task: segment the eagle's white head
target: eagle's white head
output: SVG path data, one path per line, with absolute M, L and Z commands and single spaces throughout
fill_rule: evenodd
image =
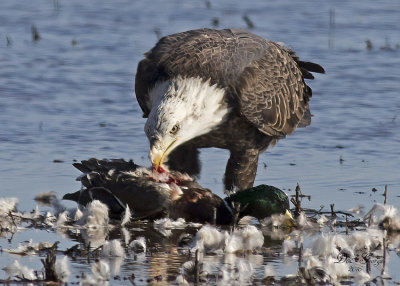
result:
M 149 156 L 153 166 L 157 167 L 162 165 L 172 150 L 181 144 L 201 135 L 203 135 L 209 132 L 223 121 L 228 112 L 228 106 L 225 100 L 225 90 L 217 87 L 216 85 L 210 85 L 210 81 L 205 81 L 200 78 L 189 78 L 177 77 L 170 80 L 159 82 L 149 91 L 149 99 L 148 106 L 151 111 L 145 125 L 145 132 L 150 142 L 150 152 Z

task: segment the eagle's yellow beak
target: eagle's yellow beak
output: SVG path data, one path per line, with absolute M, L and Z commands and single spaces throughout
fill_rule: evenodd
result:
M 162 165 L 172 150 L 176 147 L 176 143 L 178 139 L 178 137 L 172 140 L 166 148 L 160 147 L 164 145 L 159 142 L 156 143 L 152 146 L 151 147 L 149 156 L 153 166 L 156 169 Z

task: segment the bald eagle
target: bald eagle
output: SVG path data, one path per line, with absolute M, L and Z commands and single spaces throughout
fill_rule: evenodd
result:
M 200 29 L 173 34 L 160 39 L 138 64 L 135 82 L 135 89 L 137 100 L 143 112 L 143 117 L 148 118 L 145 124 L 145 131 L 150 143 L 150 159 L 156 169 L 165 162 L 171 169 L 195 175 L 200 173 L 200 164 L 198 158 L 198 148 L 216 147 L 230 150 L 230 155 L 224 177 L 225 191 L 231 191 L 252 188 L 256 174 L 259 154 L 280 139 L 293 132 L 298 125 L 308 125 L 311 117 L 308 103 L 312 94 L 311 89 L 303 79 L 314 79 L 311 72 L 324 73 L 324 69 L 318 64 L 301 61 L 291 49 L 243 30 L 235 29 L 216 30 L 212 29 Z

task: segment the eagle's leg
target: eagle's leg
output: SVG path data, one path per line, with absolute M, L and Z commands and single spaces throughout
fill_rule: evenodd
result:
M 225 192 L 229 194 L 234 191 L 247 189 L 252 187 L 256 176 L 257 170 L 258 160 L 259 154 L 259 150 L 255 149 L 245 149 L 243 150 L 231 150 L 229 159 L 226 168 L 224 180 L 225 188 Z
M 189 174 L 191 176 L 198 177 L 200 173 L 201 169 L 201 164 L 199 158 L 199 153 L 198 149 L 187 145 L 183 145 L 179 146 L 173 151 L 171 153 L 168 157 L 167 162 L 168 167 L 172 170 L 178 171 L 180 172 Z

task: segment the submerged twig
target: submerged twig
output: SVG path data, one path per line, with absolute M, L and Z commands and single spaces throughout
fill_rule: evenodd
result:
M 199 282 L 199 249 L 196 249 L 195 255 L 194 272 L 194 280 L 196 284 Z
M 295 213 L 294 211 L 295 217 L 296 219 L 300 214 L 302 212 L 301 203 L 300 197 L 302 196 L 301 191 L 299 184 L 297 184 L 295 191 L 295 199 L 292 198 L 291 201 L 295 207 Z
M 369 275 L 371 272 L 371 266 L 370 259 L 367 259 L 366 262 L 366 271 Z M 365 261 L 365 258 L 364 259 Z
M 41 261 L 45 269 L 45 281 L 51 281 L 55 282 L 59 280 L 58 279 L 55 268 L 56 259 L 56 255 L 55 252 L 59 243 L 57 240 L 49 250 L 46 256 L 46 259 L 41 259 Z
M 31 27 L 32 41 L 35 42 L 39 40 L 41 39 L 39 38 L 41 38 L 37 28 L 35 25 L 32 25 Z
M 381 275 L 383 276 L 385 271 L 386 261 L 386 238 L 387 237 L 383 236 L 383 261 Z M 385 232 L 386 234 L 386 231 Z
M 300 268 L 302 261 L 303 244 L 302 242 L 299 249 L 298 267 Z
M 330 204 L 331 211 L 331 215 L 332 217 L 336 217 L 336 214 L 334 210 L 334 204 Z
M 325 211 L 317 210 L 306 208 L 301 209 L 306 213 L 310 213 L 322 215 L 323 214 L 332 214 L 332 210 L 330 211 Z M 351 217 L 354 217 L 354 215 L 350 213 L 342 211 L 334 211 L 334 214 L 340 214 Z
M 11 219 L 14 226 L 16 227 L 17 225 L 14 219 L 14 217 L 11 211 L 9 211 L 9 215 Z
M 387 201 L 388 187 L 389 186 L 385 185 L 384 198 L 384 203 L 386 206 Z
M 254 28 L 254 24 L 250 18 L 246 15 L 243 15 L 242 19 L 244 20 L 248 28 L 248 29 L 252 29 Z
M 133 286 L 136 286 L 136 283 L 134 282 L 135 276 L 133 272 L 132 275 L 130 275 L 128 279 L 129 279 L 129 280 Z
M 235 213 L 233 217 L 232 224 L 231 232 L 233 231 L 238 224 L 239 220 L 239 218 L 241 211 L 242 211 L 248 207 L 248 204 L 244 205 L 244 207 L 242 207 L 240 203 L 231 202 L 232 207 L 235 211 Z

